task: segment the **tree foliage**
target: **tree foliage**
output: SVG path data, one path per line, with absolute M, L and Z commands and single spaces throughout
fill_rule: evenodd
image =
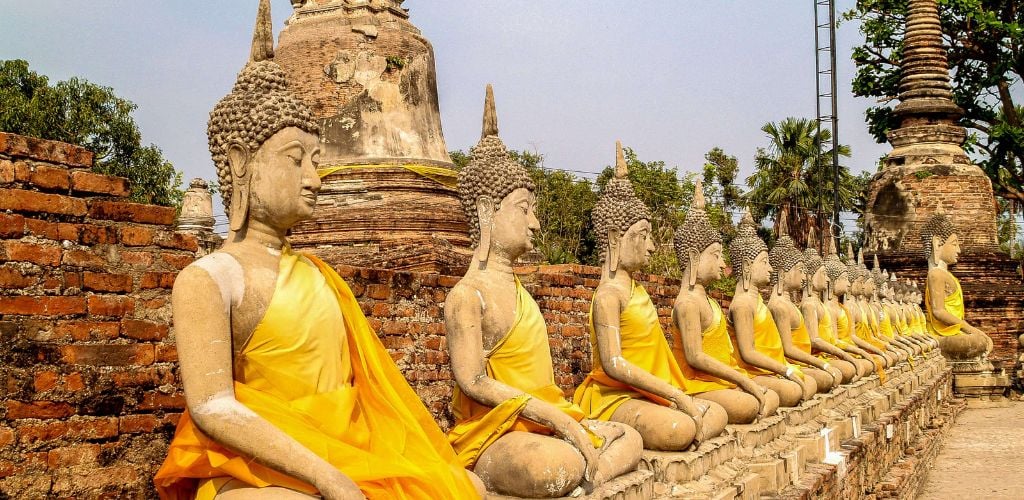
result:
M 127 177 L 130 181 L 131 197 L 135 201 L 171 206 L 179 205 L 183 195 L 181 188 L 182 175 L 164 158 L 160 149 L 154 145 L 142 146 L 140 130 L 131 115 L 137 105 L 114 94 L 113 89 L 97 85 L 80 78 L 73 78 L 50 85 L 48 78 L 31 70 L 25 60 L 7 60 L 0 63 L 0 131 L 76 144 L 95 152 L 94 172 Z
M 818 130 L 817 121 L 790 117 L 776 123 L 767 123 L 762 128 L 770 142 L 767 148 L 758 148 L 755 158 L 755 172 L 745 180 L 750 189 L 743 197 L 750 208 L 755 221 L 771 216 L 774 224 L 778 224 L 785 213 L 790 234 L 799 246 L 806 244 L 806 233 L 814 226 L 824 242 L 831 234 L 831 217 L 836 189 L 831 149 L 819 153 L 819 144 L 830 144 L 832 138 L 829 129 Z M 851 174 L 846 166 L 839 165 L 839 203 L 841 212 L 855 210 L 857 199 L 863 188 Z M 838 156 L 850 157 L 850 147 L 839 145 Z
M 1019 103 L 1024 65 L 1024 7 L 1019 0 L 939 0 L 941 22 L 951 71 L 954 100 L 966 113 L 959 123 L 967 128 L 970 135 L 965 147 L 991 178 L 997 195 L 1024 203 L 1024 127 L 1021 117 L 1024 112 Z M 858 0 L 853 8 L 843 14 L 844 20 L 859 20 L 865 44 L 854 48 L 853 58 L 858 69 L 852 84 L 855 95 L 885 99 L 882 103 L 866 111 L 869 127 L 878 142 L 885 142 L 885 132 L 899 125 L 892 111 L 899 91 L 900 63 L 907 11 L 907 0 Z

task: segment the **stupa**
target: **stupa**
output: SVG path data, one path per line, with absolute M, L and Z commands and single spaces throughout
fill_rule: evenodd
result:
M 910 0 L 901 66 L 900 103 L 894 111 L 901 125 L 886 134 L 893 149 L 883 161 L 883 169 L 873 177 L 868 193 L 865 235 L 867 252 L 879 256 L 886 268 L 913 279 L 922 286 L 928 267 L 922 250 L 921 225 L 942 208 L 956 227 L 963 251 L 953 272 L 962 279 L 968 321 L 975 322 L 992 335 L 996 347 L 989 357 L 999 368 L 1000 362 L 1012 366 L 1017 357 L 1019 334 L 1024 333 L 1024 290 L 1016 270 L 1018 264 L 999 249 L 996 228 L 996 204 L 990 180 L 980 168 L 973 164 L 963 149 L 967 131 L 958 123 L 964 111 L 954 103 L 947 58 L 936 0 Z M 958 389 L 965 393 L 998 394 L 1005 389 L 1004 380 L 972 380 L 960 376 Z M 976 384 L 996 384 L 979 389 Z
M 291 229 L 292 246 L 313 252 L 332 265 L 342 264 L 393 269 L 461 273 L 470 258 L 468 226 L 455 191 L 456 175 L 443 138 L 439 110 L 433 48 L 409 19 L 401 0 L 295 0 L 293 13 L 280 37 L 275 59 L 289 76 L 289 85 L 312 109 L 322 128 L 320 166 L 323 183 L 314 218 Z

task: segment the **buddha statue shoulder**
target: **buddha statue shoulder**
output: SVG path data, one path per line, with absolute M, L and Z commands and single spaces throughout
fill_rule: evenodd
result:
M 877 368 L 888 367 L 893 364 L 893 360 L 885 352 L 874 338 L 872 330 L 870 316 L 863 299 L 864 294 L 870 280 L 870 273 L 864 266 L 858 263 L 852 251 L 852 247 L 847 249 L 851 260 L 847 263 L 851 284 L 843 298 L 843 304 L 849 313 L 852 332 L 851 340 L 856 346 L 870 354 Z
M 770 279 L 770 297 L 767 305 L 778 328 L 786 361 L 799 367 L 804 376 L 805 391 L 824 393 L 841 383 L 841 374 L 828 362 L 813 355 L 811 342 L 804 317 L 801 310 L 791 300 L 792 295 L 800 290 L 805 279 L 804 254 L 796 248 L 792 238 L 788 235 L 786 223 L 786 213 L 783 212 L 777 225 L 778 236 L 774 245 L 769 254 L 769 262 L 773 270 Z
M 760 385 L 772 390 L 779 396 L 780 406 L 792 407 L 814 394 L 816 388 L 809 385 L 799 367 L 786 361 L 781 338 L 773 317 L 761 296 L 761 289 L 769 285 L 772 268 L 768 259 L 768 250 L 763 240 L 758 236 L 756 226 L 748 209 L 746 209 L 740 222 L 737 233 L 729 246 L 734 270 L 738 274 L 735 292 L 729 308 L 729 331 L 739 366 Z
M 251 57 L 231 92 L 216 105 L 209 120 L 209 142 L 231 228 L 223 247 L 182 270 L 172 291 L 172 310 L 187 411 L 182 415 L 165 460 L 154 480 L 158 493 L 164 499 L 259 498 L 478 498 L 480 492 L 425 407 L 406 381 L 368 323 L 348 286 L 331 268 L 312 256 L 292 252 L 284 235 L 295 223 L 311 217 L 321 183 L 316 171 L 319 152 L 318 126 L 307 107 L 287 89 L 285 72 L 273 61 L 269 0 L 261 0 Z
M 724 249 L 720 231 L 712 225 L 706 212 L 702 182 L 698 179 L 695 184 L 694 199 L 682 225 L 675 230 L 674 247 L 684 280 L 672 309 L 672 323 L 673 353 L 692 390 L 691 394 L 716 402 L 726 409 L 731 424 L 749 424 L 757 418 L 773 414 L 779 405 L 778 394 L 758 384 L 740 367 L 728 332 L 726 316 L 716 300 L 708 296 L 706 287 L 721 277 L 725 268 Z
M 927 273 L 924 302 L 926 308 L 928 332 L 937 338 L 943 354 L 948 358 L 957 360 L 984 359 L 991 350 L 993 345 L 991 338 L 984 332 L 967 321 L 962 288 L 958 279 L 950 272 L 949 267 L 956 264 L 961 250 L 958 236 L 951 220 L 940 210 L 921 226 L 921 238 L 929 268 Z
M 826 288 L 822 293 L 822 299 L 829 313 L 831 330 L 834 335 L 831 340 L 833 344 L 851 357 L 846 359 L 853 362 L 857 368 L 857 373 L 862 377 L 874 372 L 874 363 L 869 353 L 860 348 L 854 341 L 853 326 L 851 322 L 851 314 L 847 306 L 840 302 L 840 297 L 844 297 L 848 292 L 851 285 L 850 275 L 848 266 L 842 262 L 836 250 L 835 239 L 830 239 L 827 255 L 824 260 L 823 266 L 827 280 Z M 819 333 L 826 330 L 819 326 Z
M 726 425 L 727 415 L 721 406 L 707 400 L 698 400 L 690 396 L 696 382 L 688 380 L 677 363 L 662 329 L 657 309 L 645 288 L 633 279 L 633 274 L 646 266 L 654 247 L 649 209 L 636 195 L 628 176 L 628 170 L 621 145 L 617 142 L 615 175 L 604 188 L 592 212 L 595 236 L 600 252 L 601 278 L 594 294 L 589 321 L 592 352 L 592 369 L 575 392 L 574 400 L 591 418 L 620 422 L 636 429 L 642 437 L 646 449 L 665 451 L 680 451 L 720 434 Z
M 512 159 L 499 136 L 492 88 L 487 86 L 482 138 L 471 151 L 470 161 L 459 173 L 458 193 L 470 223 L 474 252 L 470 267 L 446 298 L 444 312 L 451 366 L 456 384 L 452 407 L 456 421 L 448 436 L 464 466 L 476 471 L 491 492 L 520 497 L 558 497 L 587 490 L 635 469 L 642 453 L 642 439 L 636 431 L 622 424 L 589 420 L 580 407 L 566 400 L 556 383 L 545 321 L 539 307 L 512 271 L 516 258 L 532 249 L 532 233 L 539 229 L 533 183 L 526 169 Z
M 854 358 L 836 345 L 836 336 L 832 320 L 832 315 L 822 298 L 828 288 L 828 279 L 823 261 L 817 250 L 816 230 L 812 227 L 808 235 L 808 243 L 804 253 L 803 265 L 805 274 L 802 285 L 803 297 L 800 304 L 800 310 L 803 316 L 806 330 L 812 353 L 839 372 L 841 383 L 849 383 L 855 381 L 859 376 Z

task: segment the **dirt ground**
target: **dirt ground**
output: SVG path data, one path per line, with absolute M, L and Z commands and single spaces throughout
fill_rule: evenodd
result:
M 949 435 L 926 481 L 924 491 L 918 500 L 941 500 L 1024 499 L 1024 402 L 1012 402 L 1008 408 L 967 409 L 958 418 L 954 428 Z

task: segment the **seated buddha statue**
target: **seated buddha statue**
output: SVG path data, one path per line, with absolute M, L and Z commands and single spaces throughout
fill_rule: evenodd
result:
M 905 361 L 911 353 L 905 349 L 903 345 L 895 336 L 891 318 L 884 307 L 882 301 L 882 297 L 885 292 L 884 288 L 887 282 L 887 278 L 878 265 L 877 255 L 875 258 L 875 264 L 869 279 L 871 283 L 871 294 L 867 300 L 868 308 L 874 322 L 874 332 L 876 339 L 884 345 L 886 350 L 895 356 L 898 362 Z
M 721 277 L 725 266 L 721 233 L 711 223 L 705 210 L 705 201 L 701 180 L 697 179 L 693 201 L 683 223 L 675 232 L 674 243 L 677 259 L 682 269 L 683 282 L 673 306 L 672 319 L 673 354 L 686 379 L 689 392 L 703 399 L 714 401 L 724 407 L 731 424 L 750 424 L 758 417 L 774 414 L 779 405 L 778 394 L 758 384 L 739 366 L 727 328 L 727 320 L 718 302 L 708 296 L 705 287 Z
M 768 306 L 780 334 L 784 355 L 788 362 L 800 366 L 806 380 L 809 376 L 817 392 L 824 393 L 841 384 L 842 374 L 826 361 L 812 355 L 810 339 L 802 312 L 792 301 L 791 294 L 800 290 L 805 279 L 805 269 L 803 265 L 803 253 L 799 251 L 787 233 L 785 212 L 777 225 L 778 237 L 775 244 L 769 253 L 769 262 L 772 268 L 772 272 L 770 280 L 771 290 Z
M 927 328 L 929 333 L 937 338 L 943 355 L 950 359 L 957 360 L 986 359 L 993 346 L 992 339 L 983 331 L 966 321 L 962 288 L 957 278 L 949 271 L 949 267 L 957 262 L 960 251 L 959 239 L 952 221 L 940 210 L 921 226 L 921 238 L 929 268 L 927 274 L 924 298 L 927 314 Z
M 592 369 L 575 393 L 574 400 L 590 418 L 624 423 L 639 431 L 646 449 L 669 451 L 683 451 L 692 443 L 717 436 L 724 430 L 728 416 L 720 405 L 708 400 L 697 400 L 691 396 L 698 382 L 687 380 L 676 361 L 661 326 L 657 309 L 643 286 L 632 278 L 632 274 L 645 267 L 654 248 L 649 209 L 636 195 L 629 179 L 621 144 L 617 143 L 616 175 L 604 188 L 592 212 L 595 237 L 600 251 L 601 279 L 593 297 L 589 324 L 593 357 Z
M 470 223 L 474 252 L 468 271 L 447 296 L 444 311 L 451 365 L 456 385 L 452 407 L 456 422 L 448 436 L 464 466 L 472 468 L 492 492 L 519 497 L 560 497 L 580 489 L 586 491 L 636 468 L 642 451 L 642 439 L 635 430 L 620 423 L 588 420 L 582 408 L 566 400 L 561 389 L 556 385 L 546 325 L 541 310 L 513 272 L 515 259 L 532 249 L 532 234 L 539 229 L 533 183 L 526 169 L 511 158 L 499 135 L 491 86 L 487 87 L 482 139 L 472 150 L 469 163 L 459 172 L 459 196 Z
M 819 327 L 819 336 L 829 341 L 851 357 L 846 360 L 854 362 L 857 368 L 858 375 L 862 377 L 875 372 L 875 361 L 870 354 L 859 347 L 854 341 L 853 329 L 850 311 L 839 299 L 848 293 L 851 283 L 849 278 L 850 274 L 848 266 L 840 260 L 836 250 L 835 240 L 830 238 L 830 245 L 823 266 L 828 280 L 822 298 L 830 317 L 829 328 Z M 827 336 L 829 331 L 832 336 Z
M 407 382 L 368 323 L 348 286 L 332 269 L 314 256 L 292 252 L 284 235 L 295 223 L 311 217 L 321 183 L 316 171 L 319 152 L 318 125 L 305 105 L 288 89 L 285 72 L 273 61 L 269 0 L 262 0 L 251 57 L 232 90 L 212 111 L 207 132 L 231 229 L 222 248 L 182 269 L 172 289 L 172 310 L 187 411 L 182 415 L 164 461 L 155 478 L 156 489 L 163 499 L 306 498 L 478 498 L 481 494 L 426 408 Z
M 923 345 L 926 351 L 930 351 L 938 347 L 937 340 L 928 334 L 925 324 L 925 318 L 919 309 L 920 299 L 917 287 L 912 280 L 900 280 L 899 290 L 901 291 L 900 299 L 900 303 L 904 319 L 906 334 Z
M 851 283 L 847 292 L 844 296 L 843 304 L 849 312 L 851 326 L 853 333 L 851 338 L 854 344 L 873 355 L 876 361 L 880 361 L 882 367 L 891 367 L 895 362 L 895 358 L 887 353 L 881 343 L 877 341 L 874 337 L 870 314 L 865 304 L 864 294 L 870 280 L 870 272 L 854 258 L 848 265 Z
M 780 334 L 773 318 L 760 293 L 760 288 L 769 285 L 772 268 L 768 260 L 768 248 L 757 234 L 756 226 L 748 209 L 746 209 L 740 222 L 737 233 L 730 245 L 730 253 L 734 269 L 738 271 L 736 288 L 729 310 L 729 331 L 738 365 L 760 385 L 772 390 L 779 396 L 780 406 L 792 407 L 814 395 L 817 389 L 813 379 L 804 375 L 800 367 L 786 361 Z
M 888 331 L 894 343 L 899 345 L 910 356 L 921 354 L 921 345 L 905 334 L 901 311 L 896 300 L 896 292 L 895 287 L 898 283 L 894 276 L 883 270 L 878 294 L 880 310 L 889 324 Z
M 805 275 L 803 282 L 803 295 L 800 305 L 811 352 L 841 373 L 841 383 L 850 383 L 860 378 L 854 357 L 836 345 L 837 340 L 831 312 L 822 299 L 828 300 L 826 293 L 829 287 L 829 281 L 824 262 L 818 253 L 816 233 L 813 226 L 808 234 L 808 244 L 804 252 L 803 264 Z

